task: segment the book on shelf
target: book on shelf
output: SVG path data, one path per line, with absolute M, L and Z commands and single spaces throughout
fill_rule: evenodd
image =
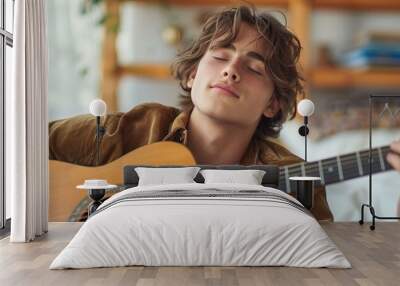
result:
M 342 60 L 342 65 L 349 67 L 367 67 L 371 66 L 388 67 L 400 67 L 400 43 L 396 44 L 380 43 L 368 43 L 368 44 L 348 52 L 343 55 Z
M 359 57 L 348 58 L 345 62 L 344 60 L 343 64 L 344 66 L 352 68 L 400 68 L 400 58 L 380 57 L 365 57 L 361 56 Z
M 398 31 L 367 31 L 357 35 L 354 40 L 354 44 L 359 47 L 364 46 L 370 43 L 394 44 L 400 44 L 400 32 Z

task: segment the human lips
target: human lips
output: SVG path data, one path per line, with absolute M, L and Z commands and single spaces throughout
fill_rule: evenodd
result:
M 238 93 L 234 88 L 229 85 L 223 84 L 216 84 L 211 87 L 214 88 L 215 88 L 223 90 L 236 97 L 239 98 L 239 94 Z

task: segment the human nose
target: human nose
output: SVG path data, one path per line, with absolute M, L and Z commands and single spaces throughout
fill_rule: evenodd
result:
M 237 60 L 234 60 L 230 62 L 226 65 L 222 72 L 223 78 L 227 81 L 239 82 L 240 80 L 240 76 L 239 72 L 238 65 L 239 64 Z

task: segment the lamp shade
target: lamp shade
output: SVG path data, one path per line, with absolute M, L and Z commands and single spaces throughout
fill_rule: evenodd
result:
M 95 116 L 104 116 L 106 113 L 106 104 L 103 100 L 99 99 L 96 99 L 92 101 L 89 106 L 90 113 Z
M 311 116 L 314 112 L 314 104 L 311 100 L 307 99 L 304 99 L 300 101 L 297 106 L 297 110 L 300 115 L 305 117 L 306 116 Z

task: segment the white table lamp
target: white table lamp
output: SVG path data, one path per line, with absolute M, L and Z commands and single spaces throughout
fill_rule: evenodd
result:
M 105 131 L 105 128 L 100 126 L 100 117 L 105 115 L 107 109 L 106 104 L 103 100 L 99 99 L 95 99 L 90 103 L 89 108 L 90 113 L 96 117 L 96 146 L 97 160 L 97 164 L 95 165 L 99 165 L 100 161 L 100 138 L 104 135 Z

